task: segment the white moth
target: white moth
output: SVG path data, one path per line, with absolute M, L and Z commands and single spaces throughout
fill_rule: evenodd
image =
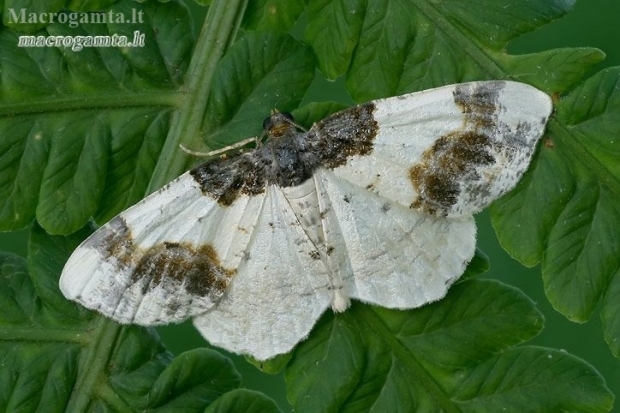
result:
M 314 124 L 308 132 L 301 132 L 285 114 L 275 114 L 264 124 L 270 140 L 253 150 L 210 160 L 188 172 L 111 220 L 76 249 L 63 270 L 59 285 L 64 295 L 123 324 L 160 325 L 192 318 L 196 327 L 211 344 L 263 360 L 288 351 L 305 338 L 326 308 L 344 312 L 352 298 L 389 308 L 410 309 L 441 299 L 465 269 L 474 253 L 476 229 L 472 215 L 512 189 L 526 170 L 552 109 L 551 98 L 531 86 L 503 80 L 460 84 L 374 101 L 342 111 Z

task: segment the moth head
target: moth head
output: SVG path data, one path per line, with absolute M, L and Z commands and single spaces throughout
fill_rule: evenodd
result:
M 263 123 L 263 128 L 264 130 L 270 138 L 279 138 L 295 132 L 295 130 L 297 127 L 291 114 L 286 112 L 280 112 L 274 111 L 269 118 L 266 118 Z

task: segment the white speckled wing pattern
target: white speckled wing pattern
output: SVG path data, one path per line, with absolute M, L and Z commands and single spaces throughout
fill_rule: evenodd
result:
M 411 309 L 442 298 L 465 269 L 475 250 L 475 226 L 472 215 L 515 186 L 527 167 L 553 107 L 548 96 L 530 86 L 514 82 L 492 81 L 461 84 L 371 102 L 345 110 L 316 123 L 308 132 L 300 132 L 287 115 L 275 113 L 265 125 L 270 139 L 256 149 L 207 161 L 125 211 L 98 230 L 75 251 L 64 268 L 59 285 L 65 296 L 120 322 L 153 325 L 194 318 L 194 324 L 211 344 L 263 360 L 289 351 L 310 332 L 315 322 L 328 307 L 344 312 L 352 298 L 390 308 Z
M 350 266 L 350 272 L 345 274 L 342 283 L 344 296 L 390 308 L 410 309 L 444 298 L 450 285 L 460 277 L 474 254 L 476 227 L 472 216 L 449 219 L 436 217 L 405 207 L 398 203 L 364 190 L 346 180 L 340 179 L 330 170 L 319 170 L 314 180 L 321 181 L 321 199 L 328 198 L 333 211 L 332 222 L 327 223 L 333 232 L 338 231 L 338 237 L 334 237 L 334 243 L 327 243 L 346 256 Z
M 301 340 L 308 335 L 313 325 L 332 302 L 332 292 L 330 275 L 324 262 L 316 257 L 317 249 L 307 236 L 280 188 L 275 186 L 268 186 L 266 193 L 266 199 L 254 232 L 247 259 L 242 262 L 226 296 L 214 309 L 194 319 L 195 326 L 211 343 L 237 353 L 249 354 L 258 359 L 267 359 L 277 354 L 288 352 Z
M 372 156 L 353 156 L 348 163 L 335 168 L 336 175 L 405 206 L 440 216 L 453 216 L 470 215 L 478 212 L 514 187 L 528 166 L 538 140 L 542 135 L 552 108 L 551 100 L 547 95 L 528 85 L 514 82 L 488 81 L 453 85 L 397 97 L 374 101 L 375 109 L 373 114 L 380 126 L 373 143 Z
M 120 214 L 98 230 L 79 246 L 65 265 L 60 281 L 60 289 L 66 297 L 79 302 L 86 307 L 100 312 L 122 323 L 133 323 L 143 325 L 156 325 L 182 321 L 194 315 L 203 313 L 214 305 L 224 293 L 245 253 L 264 199 L 263 195 L 239 197 L 231 206 L 223 207 L 214 200 L 206 197 L 190 174 L 186 173 L 166 186 Z

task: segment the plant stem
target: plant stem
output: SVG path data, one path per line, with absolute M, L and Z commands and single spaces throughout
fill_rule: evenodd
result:
M 186 77 L 183 89 L 184 95 L 180 105 L 173 115 L 170 129 L 148 188 L 148 194 L 155 191 L 183 172 L 187 166 L 187 155 L 179 149 L 179 145 L 189 137 L 194 137 L 199 135 L 206 107 L 212 80 L 216 66 L 228 47 L 235 39 L 248 0 L 214 0 L 209 9 L 196 44 Z
M 97 393 L 97 388 L 100 384 L 100 381 L 107 375 L 106 371 L 109 362 L 112 357 L 113 350 L 117 340 L 124 328 L 115 322 L 106 318 L 99 317 L 97 322 L 93 323 L 95 328 L 91 332 L 96 336 L 89 346 L 83 350 L 83 354 L 80 360 L 79 375 L 76 380 L 76 385 L 67 404 L 66 411 L 77 412 L 83 412 L 88 411 L 91 404 L 93 395 Z
M 181 173 L 184 169 L 187 161 L 185 153 L 179 149 L 179 145 L 186 136 L 195 136 L 199 133 L 208 98 L 211 81 L 217 64 L 230 44 L 234 40 L 248 0 L 214 0 L 210 7 L 195 47 L 186 77 L 185 85 L 181 91 L 179 105 L 173 116 L 169 132 L 149 186 L 149 192 L 156 190 Z M 113 353 L 115 344 L 126 328 L 108 319 L 102 318 L 96 323 L 94 332 L 97 336 L 93 346 L 85 350 L 79 369 L 82 373 L 67 405 L 68 411 L 87 411 L 90 405 L 91 398 L 97 391 Z M 122 405 L 122 400 L 112 400 L 116 406 Z

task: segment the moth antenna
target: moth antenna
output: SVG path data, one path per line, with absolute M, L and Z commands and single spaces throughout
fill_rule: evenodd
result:
M 246 145 L 253 142 L 258 145 L 260 143 L 260 139 L 257 135 L 256 137 L 248 138 L 243 140 L 219 149 L 207 152 L 195 151 L 189 149 L 182 144 L 179 145 L 181 149 L 188 154 L 193 156 L 202 157 L 210 157 L 214 156 L 219 155 Z
M 309 131 L 301 125 L 296 122 L 294 118 L 291 113 L 285 112 L 281 112 L 274 108 L 271 112 L 272 117 L 274 114 L 281 113 L 283 114 L 286 121 L 288 123 L 295 127 L 297 129 L 305 133 Z
M 292 125 L 299 130 L 305 133 L 309 132 L 308 131 L 308 130 L 301 125 L 294 121 L 295 120 L 289 119 L 287 117 L 287 122 Z

